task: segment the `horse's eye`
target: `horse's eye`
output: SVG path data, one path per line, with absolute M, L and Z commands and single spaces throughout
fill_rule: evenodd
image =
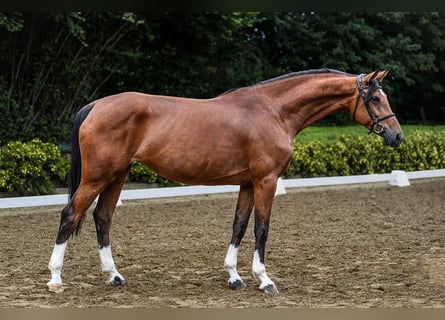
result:
M 379 103 L 380 102 L 380 98 L 377 96 L 372 96 L 371 99 L 373 103 Z

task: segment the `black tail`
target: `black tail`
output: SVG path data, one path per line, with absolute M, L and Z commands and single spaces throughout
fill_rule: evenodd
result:
M 71 165 L 69 179 L 69 200 L 71 199 L 78 188 L 80 183 L 82 170 L 80 150 L 79 141 L 79 130 L 81 125 L 88 115 L 91 110 L 93 106 L 92 105 L 88 105 L 79 110 L 75 117 L 72 133 L 71 159 Z

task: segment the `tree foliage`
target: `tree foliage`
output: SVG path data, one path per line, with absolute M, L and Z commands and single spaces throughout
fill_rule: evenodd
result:
M 443 13 L 422 12 L 362 13 L 338 12 L 334 13 L 300 12 L 164 13 L 68 12 L 64 13 L 0 13 L 0 35 L 2 51 L 0 58 L 0 107 L 1 119 L 0 134 L 1 144 L 14 140 L 28 140 L 37 137 L 43 140 L 57 143 L 69 141 L 73 115 L 83 105 L 97 98 L 123 91 L 140 91 L 149 93 L 202 98 L 212 97 L 232 88 L 249 85 L 268 78 L 292 71 L 328 67 L 352 73 L 371 72 L 379 67 L 391 70 L 384 84 L 393 108 L 401 122 L 428 122 L 445 120 L 445 63 L 443 59 L 445 48 L 445 22 Z M 329 121 L 341 122 L 350 121 L 348 117 L 334 116 Z

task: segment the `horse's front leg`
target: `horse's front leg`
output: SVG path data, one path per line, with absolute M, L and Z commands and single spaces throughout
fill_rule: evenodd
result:
M 254 228 L 255 238 L 255 247 L 252 265 L 252 271 L 254 278 L 258 280 L 260 283 L 259 289 L 267 293 L 274 294 L 279 293 L 273 281 L 268 277 L 264 263 L 265 253 L 265 247 L 268 236 L 269 228 L 270 215 L 276 187 L 277 179 L 273 178 L 268 179 L 265 179 L 256 183 L 254 188 L 255 224 Z
M 228 283 L 230 288 L 236 290 L 243 288 L 246 286 L 244 282 L 239 275 L 237 271 L 237 259 L 239 246 L 247 228 L 250 216 L 253 206 L 253 189 L 251 185 L 247 186 L 240 186 L 240 190 L 233 224 L 233 232 L 229 247 L 224 262 L 224 269 L 228 272 L 230 277 Z

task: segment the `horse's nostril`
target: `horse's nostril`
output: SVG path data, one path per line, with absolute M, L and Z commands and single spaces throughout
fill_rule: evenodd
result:
M 401 143 L 403 140 L 403 134 L 399 132 L 391 136 L 392 135 L 384 135 L 384 143 L 385 145 L 389 145 L 393 147 L 398 147 Z
M 395 136 L 395 143 L 398 145 L 400 145 L 403 140 L 403 135 L 401 133 L 397 133 Z

